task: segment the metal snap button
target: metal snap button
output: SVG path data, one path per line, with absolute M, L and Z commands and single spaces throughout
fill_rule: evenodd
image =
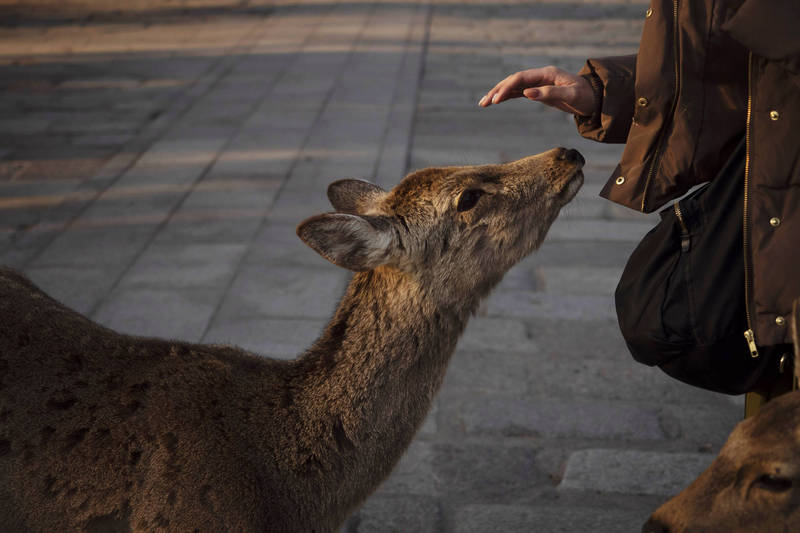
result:
M 648 8 L 646 12 L 646 18 L 650 18 L 651 17 L 653 12 L 652 8 Z
M 649 102 L 648 102 L 647 98 L 643 97 L 639 97 L 637 101 L 637 104 L 642 107 L 646 107 L 647 106 Z
M 617 176 L 615 183 L 618 185 L 622 185 L 625 181 L 626 180 L 625 176 L 619 176 L 618 178 Z
M 769 114 L 771 120 L 776 121 L 779 119 L 780 115 L 778 111 L 776 110 L 771 110 Z
M 772 217 L 769 221 L 770 225 L 774 227 L 778 227 L 781 223 L 781 220 L 777 217 Z
M 775 319 L 775 323 L 779 326 L 781 326 L 785 325 L 785 318 L 782 316 L 777 316 Z

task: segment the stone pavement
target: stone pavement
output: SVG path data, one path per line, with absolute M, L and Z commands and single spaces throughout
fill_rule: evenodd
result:
M 345 525 L 346 532 L 634 532 L 657 505 L 685 485 L 710 462 L 742 412 L 741 401 L 686 387 L 632 361 L 615 326 L 612 293 L 628 253 L 654 220 L 599 200 L 597 194 L 621 150 L 579 139 L 568 116 L 522 100 L 480 110 L 476 100 L 500 78 L 522 68 L 552 63 L 576 71 L 585 57 L 631 53 L 636 47 L 646 6 L 644 0 L 440 1 L 303 0 L 255 1 L 209 0 L 120 2 L 39 0 L 16 5 L 0 2 L 0 263 L 20 268 L 54 296 L 105 325 L 130 333 L 234 344 L 277 357 L 292 358 L 315 339 L 344 289 L 348 274 L 322 260 L 295 237 L 294 226 L 307 216 L 328 210 L 324 187 L 334 179 L 360 176 L 390 187 L 409 170 L 425 166 L 500 162 L 564 145 L 578 148 L 588 159 L 585 188 L 555 223 L 543 248 L 512 271 L 471 322 L 458 348 L 429 419 L 392 476 Z

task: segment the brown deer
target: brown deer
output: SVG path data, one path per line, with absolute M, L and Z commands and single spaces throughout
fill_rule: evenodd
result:
M 736 532 L 783 533 L 800 531 L 800 391 L 794 391 L 768 402 L 755 416 L 739 423 L 732 432 L 717 458 L 698 478 L 679 494 L 656 510 L 642 529 L 643 533 Z M 795 379 L 797 379 L 800 367 L 800 300 L 795 300 L 791 324 L 795 350 Z
M 315 216 L 298 225 L 298 236 L 332 263 L 356 272 L 331 321 L 311 348 L 294 361 L 272 360 L 232 347 L 133 337 L 107 330 L 46 296 L 21 274 L 0 269 L 0 525 L 4 531 L 215 531 L 333 532 L 391 471 L 425 417 L 458 338 L 479 302 L 515 263 L 539 246 L 559 211 L 581 187 L 583 159 L 575 150 L 558 149 L 507 164 L 465 167 L 430 168 L 412 173 L 389 192 L 362 180 L 335 181 L 327 192 L 336 212 Z

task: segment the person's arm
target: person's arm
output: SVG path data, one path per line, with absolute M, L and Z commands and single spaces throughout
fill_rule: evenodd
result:
M 517 72 L 507 77 L 494 86 L 478 103 L 481 107 L 487 107 L 493 104 L 498 104 L 510 99 L 524 97 L 576 115 L 589 115 L 593 113 L 595 101 L 591 85 L 587 79 L 570 73 L 554 66 L 540 67 Z
M 588 116 L 575 116 L 579 133 L 584 137 L 606 143 L 622 143 L 626 142 L 635 109 L 634 94 L 636 55 L 589 59 L 578 74 L 590 82 L 593 89 L 594 101 L 593 113 Z
M 636 55 L 588 60 L 578 76 L 553 66 L 526 70 L 510 75 L 492 88 L 478 103 L 482 108 L 514 98 L 524 97 L 575 115 L 579 133 L 584 137 L 603 142 L 625 142 L 634 110 L 634 88 Z

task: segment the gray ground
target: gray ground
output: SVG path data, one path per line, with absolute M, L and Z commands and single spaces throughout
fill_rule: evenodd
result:
M 579 148 L 588 160 L 586 186 L 552 229 L 544 248 L 514 269 L 467 328 L 430 418 L 393 475 L 344 528 L 349 532 L 636 532 L 651 510 L 690 481 L 710 460 L 742 413 L 740 400 L 692 389 L 631 361 L 615 325 L 612 293 L 626 257 L 654 220 L 600 200 L 597 194 L 621 150 L 579 139 L 568 116 L 522 100 L 483 110 L 475 102 L 493 83 L 517 69 L 551 63 L 576 71 L 585 57 L 631 53 L 636 47 L 646 6 L 645 1 L 386 1 L 354 0 L 125 2 L 96 0 L 69 4 L 44 1 L 12 7 L 0 0 L 0 262 L 22 269 L 51 294 L 103 324 L 130 333 L 234 344 L 278 357 L 293 357 L 315 338 L 342 292 L 348 274 L 323 261 L 295 237 L 294 226 L 305 217 L 328 209 L 324 187 L 334 179 L 360 176 L 390 186 L 410 170 L 424 166 L 500 162 L 563 145 Z

